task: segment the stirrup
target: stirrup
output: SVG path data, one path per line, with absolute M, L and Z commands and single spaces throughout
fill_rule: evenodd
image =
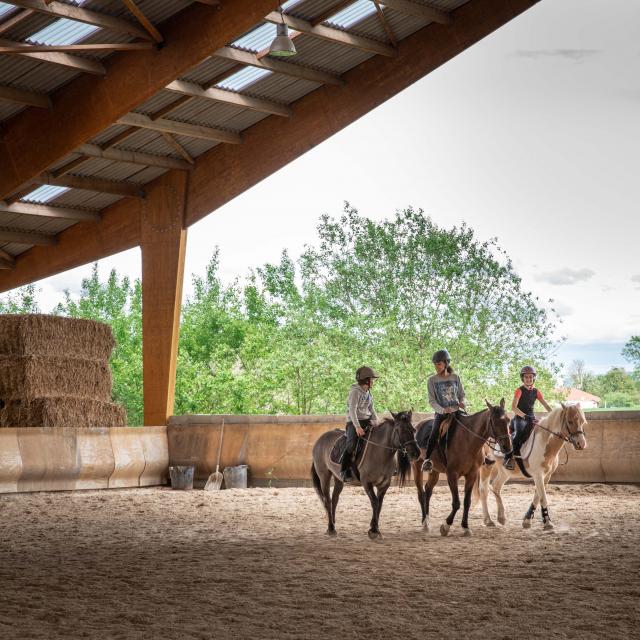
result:
M 515 470 L 515 460 L 513 456 L 509 456 L 511 457 L 505 457 L 503 464 L 504 467 L 508 470 Z
M 422 471 L 430 472 L 433 471 L 433 465 L 431 460 L 430 458 L 425 460 L 422 466 Z

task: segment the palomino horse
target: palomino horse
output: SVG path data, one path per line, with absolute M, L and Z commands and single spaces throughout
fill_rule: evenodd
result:
M 565 443 L 569 441 L 576 450 L 584 450 L 587 446 L 584 428 L 587 422 L 583 411 L 579 405 L 563 405 L 554 409 L 535 426 L 526 443 L 522 445 L 521 452 L 525 454 L 522 461 L 526 470 L 534 480 L 535 488 L 533 500 L 523 519 L 523 528 L 530 528 L 538 503 L 541 503 L 544 530 L 553 529 L 549 514 L 546 487 L 559 462 L 559 453 Z M 520 469 L 509 471 L 503 465 L 503 461 L 500 457 L 495 465 L 483 466 L 480 473 L 480 497 L 482 505 L 484 524 L 488 526 L 495 526 L 489 514 L 487 500 L 490 486 L 498 507 L 498 521 L 501 525 L 506 523 L 505 510 L 501 495 L 501 489 L 509 478 L 523 478 Z
M 372 539 L 381 537 L 378 525 L 380 512 L 385 494 L 390 485 L 392 476 L 396 468 L 394 457 L 397 452 L 398 483 L 402 486 L 410 469 L 409 458 L 416 459 L 419 455 L 419 450 L 415 440 L 415 432 L 411 422 L 411 411 L 392 414 L 393 419 L 385 419 L 370 429 L 365 437 L 363 453 L 357 464 L 361 484 L 370 500 L 372 509 L 372 516 L 368 535 Z M 344 434 L 340 429 L 324 433 L 313 446 L 313 462 L 311 468 L 311 475 L 314 487 L 323 504 L 328 517 L 327 535 L 336 535 L 335 522 L 336 509 L 344 484 L 340 477 L 340 465 L 331 461 L 330 455 L 335 443 Z M 331 481 L 332 477 L 335 483 L 331 494 Z
M 467 416 L 454 415 L 447 437 L 447 445 L 445 451 L 438 447 L 432 455 L 433 471 L 429 472 L 426 483 L 422 490 L 422 460 L 413 463 L 414 478 L 422 511 L 422 522 L 424 529 L 429 530 L 429 505 L 433 489 L 438 481 L 440 473 L 445 471 L 452 496 L 452 510 L 440 529 L 441 535 L 446 536 L 460 507 L 458 480 L 463 475 L 465 479 L 462 525 L 465 535 L 472 535 L 468 525 L 468 516 L 471 503 L 472 492 L 476 486 L 477 477 L 484 458 L 483 446 L 490 438 L 498 443 L 505 453 L 511 452 L 511 439 L 509 433 L 509 419 L 504 411 L 505 402 L 503 397 L 499 406 L 494 406 L 485 400 L 488 408 L 477 413 Z M 427 441 L 434 420 L 425 420 L 417 425 L 417 440 L 421 443 Z

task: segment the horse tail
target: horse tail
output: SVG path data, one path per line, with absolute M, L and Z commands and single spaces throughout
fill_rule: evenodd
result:
M 398 486 L 403 487 L 411 471 L 411 464 L 408 455 L 403 451 L 399 449 L 397 452 L 398 485 Z
M 324 505 L 324 496 L 322 491 L 321 482 L 320 478 L 315 468 L 315 464 L 313 462 L 311 468 L 311 477 L 314 488 L 321 501 L 322 501 Z

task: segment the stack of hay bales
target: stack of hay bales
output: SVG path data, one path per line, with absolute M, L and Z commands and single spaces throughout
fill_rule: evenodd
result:
M 30 315 L 0 315 L 0 427 L 119 427 L 127 425 L 125 409 L 111 401 L 112 380 L 108 360 L 115 344 L 110 326 L 95 321 L 34 314 Z

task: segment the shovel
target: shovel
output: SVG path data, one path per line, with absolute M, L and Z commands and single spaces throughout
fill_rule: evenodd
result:
M 217 491 L 221 489 L 223 478 L 223 474 L 219 471 L 219 467 L 222 447 L 223 442 L 224 426 L 224 417 L 222 422 L 217 462 L 216 467 L 216 471 L 210 475 L 205 485 L 204 490 L 211 491 Z

